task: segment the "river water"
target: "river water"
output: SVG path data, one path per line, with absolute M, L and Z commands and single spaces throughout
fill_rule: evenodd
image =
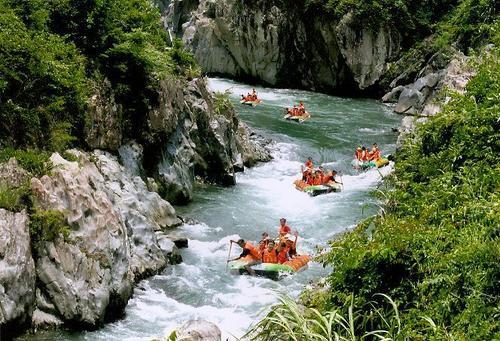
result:
M 322 246 L 337 233 L 353 227 L 362 219 L 377 212 L 377 202 L 369 193 L 381 183 L 381 177 L 390 171 L 390 167 L 359 174 L 350 166 L 354 149 L 358 144 L 370 145 L 377 141 L 383 154 L 395 152 L 396 135 L 391 128 L 398 126 L 400 118 L 384 105 L 374 100 L 340 98 L 312 92 L 281 89 L 255 88 L 264 103 L 256 108 L 240 105 L 238 101 L 241 94 L 252 90 L 247 85 L 216 78 L 210 80 L 210 88 L 215 91 L 229 90 L 240 118 L 261 134 L 275 141 L 271 147 L 274 160 L 257 166 L 237 175 L 237 185 L 228 189 L 209 185 L 197 185 L 193 202 L 186 206 L 176 208 L 179 214 L 200 222 L 180 227 L 177 233 L 189 238 L 189 248 L 181 250 L 184 263 L 167 268 L 162 274 L 140 282 L 127 306 L 125 318 L 107 325 L 98 331 L 69 334 L 65 333 L 51 334 L 51 339 L 92 340 L 149 340 L 167 336 L 171 330 L 186 320 L 199 318 L 214 322 L 221 328 L 225 337 L 232 340 L 243 335 L 250 325 L 256 322 L 269 306 L 275 302 L 277 293 L 299 294 L 305 285 L 333 271 L 313 262 L 307 270 L 278 281 L 246 276 L 232 276 L 225 271 L 225 262 L 228 255 L 229 240 L 241 237 L 256 242 L 264 230 L 276 236 L 280 217 L 287 218 L 289 225 L 300 234 L 298 245 L 299 253 L 315 254 L 317 246 Z M 292 183 L 299 175 L 300 166 L 309 155 L 316 163 L 341 172 L 345 191 L 312 198 L 294 189 Z M 282 120 L 282 107 L 295 104 L 302 99 L 313 118 L 302 124 Z M 235 245 L 231 255 L 236 256 L 240 251 Z

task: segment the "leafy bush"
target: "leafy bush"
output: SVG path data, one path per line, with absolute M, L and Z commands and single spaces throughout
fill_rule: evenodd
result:
M 32 149 L 26 150 L 7 148 L 3 148 L 5 149 L 0 149 L 0 163 L 7 162 L 10 158 L 15 157 L 19 163 L 22 168 L 29 172 L 33 175 L 39 177 L 49 173 L 52 168 L 52 165 L 49 159 L 50 153 L 40 150 L 36 150 Z
M 332 250 L 319 259 L 335 269 L 328 278 L 329 290 L 308 302 L 323 312 L 338 307 L 347 310 L 350 295 L 355 294 L 354 305 L 360 309 L 360 315 L 366 318 L 370 315 L 373 294 L 384 293 L 400 303 L 401 337 L 409 339 L 449 338 L 462 339 L 493 339 L 500 335 L 500 327 L 497 319 L 499 312 L 500 270 L 498 263 L 500 256 L 499 204 L 500 168 L 498 155 L 500 151 L 500 107 L 499 48 L 495 47 L 481 62 L 477 76 L 470 81 L 465 95 L 455 95 L 440 114 L 421 125 L 399 155 L 391 190 L 385 192 L 386 202 L 384 214 L 359 225 L 356 229 L 331 242 Z M 361 336 L 364 330 L 362 325 L 356 333 Z
M 125 137 L 132 137 L 141 141 L 141 133 L 148 128 L 145 122 L 148 111 L 158 103 L 159 82 L 169 75 L 177 77 L 194 77 L 200 73 L 194 62 L 193 56 L 186 52 L 177 40 L 171 48 L 167 35 L 161 23 L 159 9 L 149 0 L 119 0 L 101 1 L 59 0 L 51 1 L 29 0 L 0 0 L 0 147 L 26 148 L 33 147 L 60 151 L 67 147 L 84 146 L 84 129 L 88 99 L 92 92 L 91 86 L 93 78 L 106 78 L 111 82 L 113 95 L 123 109 L 122 126 Z
M 36 254 L 41 242 L 51 242 L 61 237 L 65 240 L 67 240 L 71 231 L 62 212 L 54 210 L 36 210 L 30 217 L 30 223 L 29 225 L 32 248 Z
M 60 121 L 70 122 L 72 126 L 77 127 L 82 123 L 83 111 L 85 106 L 86 86 L 84 65 L 85 61 L 73 44 L 66 42 L 63 38 L 53 34 L 28 28 L 16 14 L 14 10 L 9 8 L 5 0 L 0 0 L 0 7 L 0 148 L 5 146 L 18 147 L 30 146 L 43 148 L 48 147 L 49 136 L 55 124 Z
M 23 207 L 22 202 L 23 197 L 26 193 L 24 188 L 13 188 L 0 184 L 0 208 L 2 208 L 14 212 L 20 211 Z
M 227 92 L 215 92 L 214 101 L 214 112 L 218 115 L 222 115 L 227 116 L 228 114 L 229 113 L 234 111 L 234 107 L 229 97 L 229 93 Z

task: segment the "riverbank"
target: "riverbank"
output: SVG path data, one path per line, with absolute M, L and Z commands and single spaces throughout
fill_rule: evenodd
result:
M 360 337 L 372 331 L 390 338 L 445 339 L 449 338 L 483 340 L 497 338 L 500 332 L 497 315 L 499 303 L 498 286 L 500 274 L 498 264 L 500 257 L 498 226 L 499 147 L 498 122 L 500 84 L 498 76 L 500 67 L 498 46 L 493 48 L 476 62 L 477 75 L 468 83 L 464 94 L 452 94 L 450 101 L 442 106 L 442 112 L 417 127 L 416 131 L 409 136 L 397 157 L 396 171 L 389 181 L 390 187 L 379 195 L 385 204 L 379 214 L 359 224 L 352 232 L 344 234 L 330 243 L 331 251 L 319 258 L 324 265 L 333 267 L 334 271 L 327 277 L 325 288 L 306 291 L 301 300 L 308 308 L 317 308 L 325 317 L 335 311 L 354 324 L 352 329 L 343 327 L 337 318 L 333 319 L 332 332 L 348 337 L 355 336 Z M 255 331 L 255 339 L 270 340 L 279 335 L 302 338 L 316 331 L 324 334 L 316 323 L 324 324 L 313 312 L 287 303 L 274 309 L 287 312 L 286 324 L 289 330 L 265 318 Z M 349 315 L 348 310 L 353 309 L 355 321 Z

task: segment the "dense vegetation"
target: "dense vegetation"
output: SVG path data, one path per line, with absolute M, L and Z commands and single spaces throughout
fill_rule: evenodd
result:
M 85 146 L 83 132 L 88 119 L 86 113 L 89 98 L 104 78 L 110 80 L 115 98 L 123 109 L 122 126 L 125 136 L 135 136 L 142 128 L 146 112 L 157 103 L 159 81 L 167 77 L 189 74 L 195 71 L 194 60 L 189 54 L 185 53 L 178 42 L 171 44 L 161 24 L 159 10 L 148 0 L 120 0 L 100 1 L 58 0 L 54 1 L 32 0 L 0 0 L 0 147 L 12 147 L 16 148 L 33 147 L 52 150 L 61 150 L 70 145 Z
M 319 309 L 324 317 L 337 310 L 345 317 L 354 309 L 358 323 L 353 323 L 354 334 L 360 337 L 368 330 L 398 330 L 390 335 L 397 339 L 437 339 L 490 340 L 500 337 L 500 326 L 498 322 L 500 311 L 500 220 L 499 214 L 500 154 L 500 48 L 496 47 L 478 62 L 478 74 L 467 84 L 467 92 L 462 95 L 455 94 L 440 114 L 421 125 L 399 154 L 395 172 L 390 185 L 382 194 L 386 204 L 380 215 L 364 221 L 354 230 L 331 242 L 331 251 L 319 257 L 321 262 L 333 266 L 334 270 L 327 279 L 328 286 L 323 291 L 311 291 L 304 294 L 303 300 L 310 307 Z M 398 325 L 388 325 L 382 320 L 372 319 L 376 312 L 373 301 L 377 301 L 379 306 L 384 304 L 377 293 L 389 295 L 399 306 Z M 286 320 L 273 319 L 274 311 L 267 319 L 266 328 L 285 333 L 298 328 L 293 316 Z M 262 339 L 268 339 L 267 334 L 260 329 Z M 320 333 L 319 324 L 313 324 L 313 329 Z M 320 317 L 313 318 L 321 323 Z

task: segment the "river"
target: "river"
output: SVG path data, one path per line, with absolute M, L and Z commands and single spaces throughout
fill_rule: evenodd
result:
M 238 104 L 240 95 L 251 90 L 250 86 L 223 79 L 210 79 L 210 88 L 215 91 L 229 90 L 240 118 L 261 134 L 275 141 L 271 146 L 274 160 L 257 166 L 237 175 L 237 185 L 228 189 L 209 185 L 197 185 L 193 202 L 186 206 L 176 208 L 179 214 L 201 222 L 180 227 L 177 233 L 189 238 L 189 248 L 181 251 L 184 263 L 167 268 L 163 273 L 139 283 L 126 309 L 126 315 L 123 319 L 107 325 L 98 331 L 75 333 L 51 333 L 51 339 L 78 340 L 148 340 L 167 336 L 172 329 L 188 319 L 202 318 L 216 323 L 230 340 L 240 336 L 276 301 L 276 293 L 285 292 L 291 295 L 298 295 L 305 285 L 333 271 L 313 262 L 307 270 L 278 281 L 246 276 L 233 276 L 224 271 L 230 239 L 242 238 L 257 241 L 264 230 L 276 235 L 280 217 L 287 218 L 289 225 L 300 234 L 298 252 L 314 254 L 317 246 L 322 246 L 337 233 L 353 227 L 363 218 L 375 213 L 379 207 L 370 192 L 380 184 L 381 177 L 390 171 L 390 167 L 358 174 L 350 165 L 355 147 L 360 143 L 370 147 L 373 142 L 378 142 L 383 154 L 394 153 L 396 134 L 391 129 L 399 125 L 400 118 L 384 105 L 374 100 L 342 98 L 304 91 L 255 87 L 264 104 L 254 108 Z M 299 175 L 300 166 L 309 155 L 316 163 L 340 172 L 343 176 L 336 178 L 344 182 L 344 191 L 312 198 L 294 189 L 292 183 Z M 282 107 L 295 104 L 302 99 L 313 118 L 302 124 L 282 120 Z M 233 257 L 239 253 L 238 247 L 233 247 Z

